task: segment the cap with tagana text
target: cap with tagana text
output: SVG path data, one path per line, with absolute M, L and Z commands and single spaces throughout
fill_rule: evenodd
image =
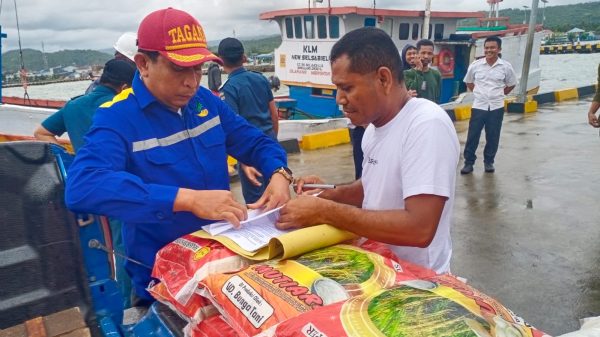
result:
M 139 49 L 158 52 L 176 65 L 187 67 L 198 65 L 210 61 L 214 61 L 222 65 L 222 60 L 211 52 L 207 47 L 206 38 L 203 29 L 197 20 L 186 12 L 169 7 L 165 9 L 159 10 L 151 13 L 144 18 L 140 24 L 137 36 Z

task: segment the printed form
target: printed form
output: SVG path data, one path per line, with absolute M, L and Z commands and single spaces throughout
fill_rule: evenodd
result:
M 248 210 L 248 220 L 241 221 L 241 227 L 236 230 L 230 222 L 219 222 L 203 226 L 203 230 L 214 236 L 224 236 L 232 240 L 242 248 L 247 251 L 253 252 L 267 245 L 272 238 L 277 237 L 292 230 L 278 230 L 275 226 L 279 218 L 279 210 L 283 207 L 281 207 L 265 212 L 262 210 Z

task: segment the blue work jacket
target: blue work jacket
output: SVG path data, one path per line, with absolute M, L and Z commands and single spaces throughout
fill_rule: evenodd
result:
M 197 190 L 230 190 L 227 163 L 227 154 L 258 169 L 268 178 L 278 167 L 287 166 L 286 153 L 279 144 L 233 112 L 227 105 L 205 88 L 200 88 L 187 105 L 180 110 L 181 115 L 170 110 L 153 96 L 136 74 L 131 88 L 115 96 L 113 100 L 102 105 L 95 114 L 92 126 L 85 138 L 85 144 L 78 153 L 68 172 L 66 195 L 67 206 L 75 212 L 101 214 L 124 221 L 123 234 L 127 255 L 147 266 L 126 262 L 126 267 L 132 278 L 138 295 L 144 298 L 152 298 L 145 290 L 151 278 L 149 267 L 153 265 L 156 252 L 166 244 L 213 221 L 199 218 L 188 212 L 173 212 L 174 201 L 179 187 Z

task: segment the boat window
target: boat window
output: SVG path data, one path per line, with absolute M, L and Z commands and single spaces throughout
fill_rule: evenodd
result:
M 302 31 L 302 18 L 298 17 L 294 17 L 294 26 L 295 38 L 300 39 L 302 39 L 303 36 Z
M 375 18 L 368 17 L 364 19 L 364 27 L 375 27 L 376 23 L 376 22 Z
M 381 26 L 381 29 L 385 31 L 391 38 L 393 35 L 393 20 L 390 18 L 385 18 Z
M 435 27 L 434 40 L 439 40 L 443 39 L 444 33 L 444 24 L 435 24 Z
M 304 16 L 305 36 L 305 38 L 310 39 L 314 39 L 315 36 L 314 31 L 314 17 L 312 16 Z
M 339 26 L 339 17 L 335 16 L 329 16 L 329 37 L 332 38 L 339 38 L 340 33 L 338 32 L 340 31 Z
M 400 23 L 399 28 L 399 39 L 402 40 L 408 40 L 409 36 L 410 24 L 408 23 Z
M 327 38 L 327 32 L 326 21 L 326 17 L 322 15 L 318 15 L 320 16 L 317 16 L 317 31 L 318 37 L 319 39 L 323 39 Z
M 412 29 L 412 39 L 415 40 L 419 39 L 419 25 L 418 23 L 414 23 Z
M 286 34 L 287 38 L 293 38 L 293 26 L 292 19 L 288 17 L 289 18 L 285 18 L 285 24 Z

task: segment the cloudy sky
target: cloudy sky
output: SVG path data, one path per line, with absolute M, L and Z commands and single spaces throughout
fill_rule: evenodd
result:
M 50 52 L 66 49 L 108 49 L 124 31 L 137 31 L 137 26 L 143 17 L 152 11 L 169 6 L 188 11 L 200 21 L 209 40 L 219 40 L 234 34 L 238 37 L 247 37 L 279 33 L 277 23 L 258 20 L 260 12 L 282 9 L 307 7 L 308 0 L 119 0 L 16 0 L 18 12 L 22 44 L 24 48 L 41 49 L 42 42 L 46 51 Z M 0 15 L 0 23 L 3 32 L 8 34 L 8 39 L 2 39 L 2 51 L 18 49 L 14 0 L 0 0 L 2 4 Z M 432 0 L 432 10 L 447 10 L 466 11 L 487 9 L 486 0 Z M 376 0 L 377 8 L 402 9 L 422 9 L 426 0 Z M 372 7 L 374 1 L 356 0 L 331 0 L 332 6 L 349 6 Z M 500 8 L 520 8 L 524 5 L 531 6 L 532 0 L 504 0 Z M 591 1 L 589 0 L 549 0 L 548 5 L 563 5 Z

